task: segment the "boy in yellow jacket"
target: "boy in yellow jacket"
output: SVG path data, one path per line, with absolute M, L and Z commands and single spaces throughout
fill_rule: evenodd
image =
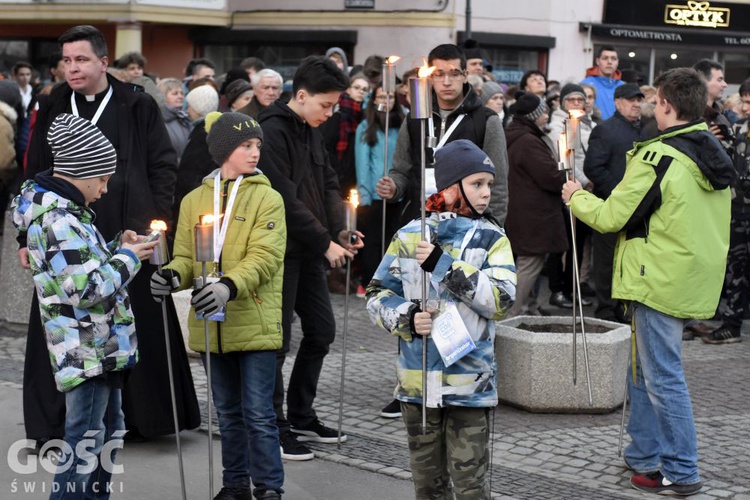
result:
M 194 229 L 201 215 L 214 215 L 214 262 L 209 264 L 213 280 L 193 292 L 191 303 L 196 313 L 214 318 L 217 312 L 222 312 L 223 319 L 210 322 L 210 353 L 206 353 L 203 322 L 191 314 L 189 346 L 204 357 L 211 355 L 211 381 L 222 441 L 223 487 L 217 498 L 229 500 L 251 500 L 251 482 L 256 499 L 268 500 L 281 498 L 284 476 L 273 404 L 276 352 L 282 345 L 281 318 L 281 297 L 286 234 L 284 203 L 280 195 L 272 189 L 268 180 L 257 168 L 263 136 L 260 125 L 245 114 L 212 112 L 206 118 L 207 141 L 210 154 L 221 168 L 208 175 L 200 186 L 187 195 L 181 205 L 172 263 L 152 276 L 152 293 L 157 300 L 175 290 L 188 288 L 195 277 L 201 275 L 201 263 L 195 260 Z M 175 276 L 180 286 L 172 286 Z

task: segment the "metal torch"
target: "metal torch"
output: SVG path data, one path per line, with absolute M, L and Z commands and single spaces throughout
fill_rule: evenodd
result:
M 389 119 L 391 108 L 391 93 L 395 93 L 396 86 L 395 79 L 395 64 L 401 57 L 393 55 L 385 59 L 383 63 L 382 76 L 382 87 L 386 100 L 385 105 L 378 105 L 378 111 L 385 113 L 385 118 L 384 131 L 385 135 L 384 148 L 384 156 L 383 177 L 388 176 L 389 154 Z M 382 200 L 381 252 L 381 257 L 385 254 L 386 240 L 386 209 L 387 207 L 386 200 Z
M 426 149 L 427 145 L 426 130 L 426 123 L 432 115 L 432 89 L 430 76 L 435 67 L 428 68 L 425 60 L 425 65 L 419 68 L 418 77 L 409 79 L 409 85 L 411 100 L 410 118 L 420 120 L 420 160 L 421 182 L 421 241 L 427 241 L 426 232 L 426 195 L 425 191 L 426 185 Z M 426 435 L 427 389 L 427 351 L 428 335 L 422 337 L 422 433 Z M 427 311 L 428 287 L 428 279 L 427 272 L 422 269 L 421 307 L 423 311 Z
M 572 323 L 573 345 L 573 384 L 575 385 L 577 381 L 577 329 L 576 325 L 578 313 L 580 311 L 580 322 L 589 405 L 593 407 L 593 400 L 591 386 L 587 342 L 580 285 L 580 278 L 578 264 L 578 253 L 575 229 L 576 219 L 572 211 L 568 209 L 569 219 L 571 230 L 571 242 L 573 277 L 572 298 L 573 306 Z M 559 169 L 568 172 L 569 180 L 576 181 L 575 166 L 575 151 L 581 147 L 580 134 L 580 120 L 584 112 L 577 110 L 571 110 L 564 124 L 564 130 L 558 141 L 558 151 L 560 159 Z
M 199 222 L 194 226 L 195 246 L 195 257 L 197 261 L 201 262 L 202 270 L 200 281 L 196 280 L 195 289 L 205 286 L 207 282 L 207 262 L 214 262 L 214 223 L 220 223 L 214 220 L 213 215 L 202 215 Z M 212 410 L 212 389 L 210 345 L 210 329 L 209 320 L 204 314 L 205 356 L 205 365 L 207 376 L 207 421 L 208 443 L 209 487 L 209 499 L 213 499 L 214 495 L 213 480 L 214 473 L 213 462 L 213 433 Z
M 182 499 L 187 500 L 183 461 L 181 447 L 179 423 L 176 399 L 176 395 L 171 352 L 171 344 L 166 297 L 161 303 L 165 337 L 167 365 L 175 436 L 178 456 L 179 471 L 180 475 Z M 167 230 L 167 226 L 165 222 L 160 220 L 152 220 L 150 227 L 152 232 L 149 237 L 157 237 L 157 243 L 149 260 L 152 264 L 156 265 L 160 274 L 161 274 L 163 266 L 168 264 L 170 260 L 169 252 L 165 234 Z M 173 276 L 171 285 L 175 289 L 179 284 L 178 279 Z
M 344 318 L 342 340 L 342 352 L 340 382 L 339 401 L 338 424 L 337 447 L 341 449 L 341 444 L 343 413 L 344 390 L 348 326 L 349 309 L 351 266 L 351 259 L 347 259 L 346 264 L 346 275 L 345 298 Z M 345 226 L 348 236 L 350 244 L 354 244 L 358 241 L 357 230 L 357 208 L 359 204 L 359 197 L 356 189 L 352 189 L 348 200 L 344 203 L 345 209 Z

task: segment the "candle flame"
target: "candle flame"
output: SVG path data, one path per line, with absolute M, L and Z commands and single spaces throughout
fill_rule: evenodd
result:
M 400 56 L 394 55 L 390 55 L 386 60 L 386 61 L 388 65 L 392 65 L 399 61 L 401 58 Z
M 427 66 L 427 61 L 424 57 L 423 60 L 423 66 L 420 67 L 418 71 L 418 77 L 421 78 L 429 77 L 435 70 L 436 69 L 434 66 L 430 67 Z
M 569 115 L 571 119 L 577 119 L 581 118 L 585 116 L 586 112 L 582 110 L 569 110 Z
M 355 209 L 358 207 L 359 203 L 359 198 L 358 191 L 355 189 L 351 189 L 350 192 L 349 198 L 349 202 Z
M 154 231 L 166 232 L 167 228 L 166 222 L 162 220 L 152 220 L 150 224 L 150 228 L 153 232 Z
M 213 214 L 207 214 L 199 216 L 199 221 L 200 225 L 209 225 L 213 224 L 216 220 L 216 219 Z M 218 220 L 220 220 L 223 216 L 223 214 L 219 216 Z

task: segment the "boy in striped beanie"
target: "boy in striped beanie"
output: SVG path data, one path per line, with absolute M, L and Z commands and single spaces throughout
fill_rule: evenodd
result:
M 96 498 L 109 498 L 107 487 L 111 478 L 115 450 L 121 447 L 125 429 L 121 403 L 122 372 L 134 366 L 138 359 L 135 324 L 126 287 L 141 267 L 141 259 L 149 257 L 156 242 L 142 243 L 143 237 L 130 230 L 124 231 L 121 237 L 107 244 L 94 225 L 95 214 L 88 205 L 107 192 L 107 182 L 117 169 L 115 149 L 97 127 L 87 120 L 68 114 L 61 114 L 51 124 L 47 136 L 54 158 L 53 168 L 26 182 L 12 204 L 14 226 L 26 236 L 29 261 L 38 298 L 52 369 L 58 390 L 65 393 L 66 404 L 65 441 L 56 443 L 63 455 L 51 488 L 53 498 L 64 498 L 68 493 L 99 492 Z M 98 459 L 103 449 L 112 449 L 106 460 Z M 90 470 L 91 455 L 95 456 L 96 470 Z

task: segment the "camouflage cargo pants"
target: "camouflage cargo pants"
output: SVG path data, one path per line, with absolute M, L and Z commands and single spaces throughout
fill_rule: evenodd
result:
M 725 325 L 740 328 L 748 304 L 750 283 L 747 276 L 750 272 L 750 220 L 744 219 L 738 219 L 733 216 L 731 222 L 730 244 L 727 259 L 727 265 L 723 295 L 726 302 L 722 315 L 722 320 Z
M 489 463 L 489 451 L 487 446 L 489 438 L 489 409 L 452 406 L 441 408 L 427 408 L 427 429 L 425 435 L 422 434 L 421 405 L 401 402 L 403 419 L 406 425 L 410 454 L 410 461 L 417 500 L 481 500 L 490 498 L 489 486 L 487 482 L 487 475 Z

